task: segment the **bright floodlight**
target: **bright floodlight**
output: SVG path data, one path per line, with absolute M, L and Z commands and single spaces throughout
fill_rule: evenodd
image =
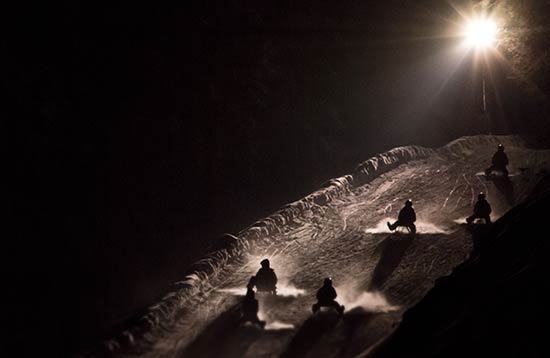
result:
M 491 46 L 495 42 L 496 38 L 497 30 L 497 25 L 493 20 L 489 19 L 476 19 L 478 20 L 473 20 L 468 23 L 465 29 L 465 39 L 466 43 L 469 47 L 484 48 Z

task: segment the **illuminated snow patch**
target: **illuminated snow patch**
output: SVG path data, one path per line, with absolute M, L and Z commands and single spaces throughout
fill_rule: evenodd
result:
M 476 176 L 484 177 L 497 178 L 505 178 L 505 176 L 503 172 L 498 171 L 494 170 L 491 174 L 487 175 L 484 171 L 480 172 L 476 172 Z M 510 172 L 507 177 L 513 177 L 517 176 L 521 174 L 520 172 Z
M 444 230 L 429 222 L 417 221 L 415 224 L 417 229 L 417 233 L 422 234 L 447 234 L 448 232 Z M 378 223 L 374 228 L 369 228 L 365 229 L 365 233 L 375 234 L 386 233 L 392 233 L 387 226 L 387 222 L 393 222 L 396 220 L 389 218 L 385 218 Z M 408 228 L 403 227 L 399 227 L 393 232 L 400 233 L 409 234 Z
M 222 292 L 229 293 L 235 296 L 245 296 L 248 289 L 240 287 L 242 288 L 230 288 L 218 289 L 219 292 Z
M 401 307 L 392 305 L 387 301 L 383 294 L 377 291 L 364 291 L 360 292 L 350 288 L 340 287 L 336 288 L 338 295 L 337 301 L 345 306 L 345 310 L 348 311 L 358 307 L 362 308 L 366 311 L 371 312 L 381 312 L 385 313 L 399 309 Z
M 265 325 L 265 330 L 287 330 L 294 329 L 294 325 L 278 321 L 272 321 L 274 322 L 267 323 L 266 327 Z
M 460 225 L 465 224 L 466 224 L 466 217 L 461 217 L 463 218 L 454 219 L 453 222 Z
M 304 289 L 299 289 L 292 285 L 282 285 L 277 287 L 277 296 L 286 297 L 296 297 L 304 295 L 306 293 Z M 234 287 L 232 288 L 228 288 L 218 289 L 219 292 L 223 292 L 228 293 L 235 296 L 245 296 L 247 291 L 246 287 L 243 288 L 241 287 L 238 288 Z M 256 297 L 260 297 L 262 294 L 257 293 Z
M 260 307 L 258 314 L 258 318 L 263 321 L 267 323 L 265 327 L 263 328 L 266 330 L 289 330 L 294 329 L 294 325 L 276 320 L 269 322 L 269 318 L 264 311 L 263 307 L 261 304 Z
M 283 285 L 277 287 L 277 294 L 278 296 L 289 297 L 295 297 L 305 295 L 305 292 L 306 293 L 304 289 L 299 289 L 292 285 Z
M 442 229 L 431 223 L 419 221 L 415 223 L 417 228 L 417 233 L 424 234 L 445 234 L 449 233 L 446 230 Z
M 374 234 L 381 233 L 391 233 L 387 225 L 387 222 L 391 222 L 395 220 L 390 218 L 386 218 L 382 220 L 373 228 L 369 228 L 365 229 L 365 233 L 370 233 Z

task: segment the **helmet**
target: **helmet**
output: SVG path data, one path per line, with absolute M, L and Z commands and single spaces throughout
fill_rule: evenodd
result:
M 480 192 L 478 195 L 478 200 L 482 200 L 485 199 L 486 196 L 485 195 L 483 192 Z
M 498 150 L 504 150 L 504 146 L 501 144 L 498 145 Z
M 261 261 L 261 266 L 265 268 L 269 268 L 270 266 L 270 262 L 267 258 Z
M 413 204 L 412 200 L 408 199 L 405 203 L 405 206 L 409 206 L 409 207 L 413 205 Z
M 324 279 L 324 285 L 328 285 L 332 286 L 332 279 L 329 277 L 328 277 Z

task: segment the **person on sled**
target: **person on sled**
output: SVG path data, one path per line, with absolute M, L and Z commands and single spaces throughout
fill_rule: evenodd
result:
M 504 146 L 501 144 L 499 144 L 497 150 L 494 154 L 491 161 L 491 166 L 485 170 L 485 175 L 490 176 L 493 171 L 501 171 L 506 178 L 508 175 L 508 171 L 506 167 L 509 163 L 508 157 L 504 151 Z
M 392 224 L 389 222 L 386 223 L 390 231 L 394 231 L 398 227 L 407 227 L 413 235 L 416 233 L 416 227 L 414 223 L 416 220 L 416 216 L 414 208 L 412 207 L 413 203 L 410 199 L 405 202 L 405 206 L 401 209 L 398 216 L 398 220 Z
M 255 297 L 255 294 L 253 290 L 249 288 L 241 305 L 242 315 L 240 319 L 239 323 L 244 323 L 249 322 L 257 325 L 261 328 L 264 328 L 266 323 L 265 321 L 261 321 L 258 316 L 259 309 L 259 305 L 258 301 Z
M 490 214 L 492 210 L 490 205 L 486 198 L 485 194 L 482 192 L 478 194 L 478 199 L 474 207 L 473 214 L 466 219 L 468 224 L 474 223 L 475 219 L 481 218 L 479 219 L 484 219 L 487 224 L 491 224 Z
M 270 262 L 267 258 L 261 261 L 261 267 L 252 281 L 252 284 L 250 281 L 248 285 L 256 286 L 258 292 L 267 292 L 276 295 L 276 285 L 278 281 L 277 277 L 274 271 L 270 266 Z
M 335 309 L 341 316 L 344 311 L 344 306 L 335 301 L 337 295 L 336 291 L 332 285 L 332 278 L 325 278 L 323 286 L 317 291 L 316 297 L 318 302 L 313 305 L 312 308 L 313 313 L 317 313 L 321 307 L 327 307 Z

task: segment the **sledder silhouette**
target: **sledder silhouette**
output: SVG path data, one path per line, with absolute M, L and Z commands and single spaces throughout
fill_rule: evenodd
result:
M 270 263 L 268 259 L 261 260 L 261 267 L 255 276 L 251 277 L 247 286 L 248 289 L 256 288 L 258 292 L 266 292 L 271 294 L 276 295 L 277 292 L 276 285 L 278 281 L 277 277 L 274 271 L 270 266 Z
M 508 171 L 506 167 L 509 163 L 508 157 L 504 151 L 504 146 L 501 144 L 499 144 L 497 150 L 492 157 L 491 166 L 484 170 L 487 177 L 495 176 L 495 173 L 501 172 L 504 177 L 508 177 Z
M 261 328 L 265 327 L 266 323 L 265 321 L 261 321 L 258 316 L 259 309 L 259 305 L 258 301 L 255 297 L 255 294 L 253 290 L 249 288 L 241 305 L 242 315 L 239 321 L 240 324 L 245 324 L 243 323 L 249 322 L 254 324 Z
M 398 220 L 392 224 L 389 222 L 386 223 L 390 231 L 394 231 L 399 227 L 407 227 L 413 236 L 416 232 L 416 227 L 414 223 L 416 220 L 416 216 L 412 201 L 410 199 L 405 202 L 405 206 L 401 209 L 398 216 Z
M 485 194 L 481 191 L 478 196 L 478 199 L 474 207 L 473 214 L 466 219 L 467 224 L 471 224 L 477 219 L 484 219 L 486 224 L 491 224 L 490 214 L 492 210 L 490 205 L 486 198 Z
M 312 310 L 314 314 L 318 312 L 322 307 L 326 307 L 335 309 L 341 316 L 344 311 L 344 306 L 335 301 L 337 295 L 336 291 L 332 285 L 332 278 L 325 278 L 323 286 L 317 291 L 316 298 L 319 301 L 312 306 Z

